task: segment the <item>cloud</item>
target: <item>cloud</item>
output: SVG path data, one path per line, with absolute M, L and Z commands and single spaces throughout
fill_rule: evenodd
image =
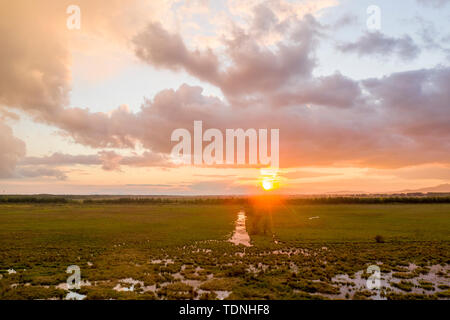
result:
M 13 135 L 12 129 L 4 123 L 0 121 L 0 178 L 8 178 L 13 176 L 15 171 L 16 165 L 20 158 L 25 155 L 25 143 L 21 140 L 17 138 Z
M 54 166 L 77 165 L 77 164 L 84 165 L 99 165 L 102 163 L 98 155 L 74 155 L 59 153 L 55 153 L 49 156 L 39 157 L 27 157 L 21 160 L 20 163 L 22 165 L 43 165 Z
M 171 165 L 168 156 L 173 146 L 169 139 L 174 129 L 185 128 L 192 131 L 194 120 L 202 120 L 205 128 L 217 128 L 223 131 L 228 128 L 281 128 L 280 153 L 281 165 L 285 167 L 338 164 L 375 167 L 397 167 L 432 162 L 449 163 L 448 144 L 450 115 L 447 106 L 450 97 L 447 89 L 450 84 L 450 68 L 441 67 L 392 74 L 387 77 L 362 80 L 357 86 L 364 88 L 365 95 L 350 100 L 342 103 L 343 108 L 332 108 L 324 106 L 299 107 L 300 101 L 289 100 L 290 106 L 273 110 L 274 100 L 268 100 L 263 104 L 245 108 L 230 106 L 218 98 L 204 95 L 201 88 L 185 85 L 176 90 L 164 90 L 157 94 L 153 100 L 147 100 L 136 114 L 123 107 L 109 114 L 95 113 L 80 109 L 75 121 L 69 118 L 64 129 L 75 141 L 95 147 L 118 147 L 127 148 L 139 142 L 150 153 L 139 156 L 118 158 L 113 152 L 104 156 L 105 168 L 112 170 L 121 165 L 146 166 Z M 336 91 L 345 98 L 352 95 L 334 86 L 335 82 L 330 80 L 332 84 L 322 85 Z M 320 99 L 333 99 L 325 93 Z M 337 80 L 345 77 L 336 74 Z M 306 95 L 314 96 L 306 90 Z M 109 158 L 116 159 L 109 163 Z
M 15 178 L 27 178 L 48 177 L 53 177 L 59 180 L 65 180 L 67 179 L 67 175 L 62 171 L 57 169 L 42 167 L 21 167 L 16 170 L 15 176 L 16 174 Z
M 340 44 L 336 47 L 342 52 L 347 53 L 355 53 L 361 56 L 369 56 L 386 57 L 397 56 L 404 60 L 411 60 L 417 58 L 421 51 L 421 50 L 409 35 L 405 35 L 402 37 L 396 38 L 387 36 L 377 31 L 378 32 L 367 32 L 354 42 Z
M 35 114 L 39 112 L 50 113 L 68 103 L 68 93 L 70 89 L 70 63 L 68 53 L 62 42 L 62 38 L 59 31 L 64 28 L 58 27 L 57 22 L 50 18 L 56 10 L 42 10 L 48 3 L 20 1 L 16 3 L 4 2 L 0 3 L 0 12 L 8 12 L 7 16 L 3 16 L 0 25 L 0 68 L 0 104 L 25 110 Z
M 450 134 L 450 130 L 447 124 L 450 119 L 450 113 L 448 109 L 448 102 L 450 98 L 450 94 L 447 89 L 450 84 L 450 68 L 439 67 L 432 69 L 424 69 L 398 73 L 379 79 L 368 79 L 363 82 L 364 86 L 373 97 L 380 109 L 385 115 L 384 129 L 383 133 L 389 135 L 393 141 L 398 140 L 398 148 L 379 153 L 379 157 L 386 157 L 385 163 L 391 162 L 392 166 L 396 162 L 400 165 L 405 163 L 414 164 L 432 162 L 449 163 L 448 146 L 448 138 Z M 389 141 L 385 141 L 384 145 L 390 145 Z M 374 153 L 373 160 L 378 157 Z M 406 161 L 409 156 L 411 160 Z
M 63 118 L 64 108 L 69 106 L 72 77 L 72 63 L 74 56 L 81 52 L 90 56 L 98 61 L 95 70 L 90 69 L 91 73 L 97 70 L 97 65 L 107 58 L 108 50 L 117 53 L 116 47 L 121 47 L 121 51 L 128 51 L 127 44 L 135 30 L 143 27 L 149 19 L 165 12 L 169 9 L 173 1 L 154 0 L 150 1 L 140 0 L 131 0 L 126 3 L 120 0 L 99 0 L 95 1 L 83 0 L 75 1 L 81 11 L 81 30 L 69 30 L 66 26 L 67 15 L 66 8 L 74 3 L 70 0 L 42 0 L 38 1 L 1 1 L 0 6 L 1 17 L 0 28 L 0 96 L 0 105 L 23 110 L 30 114 L 37 120 L 55 125 L 55 115 Z
M 268 99 L 273 100 L 275 106 L 294 104 L 316 104 L 342 107 L 351 106 L 360 94 L 358 83 L 340 74 L 317 78 L 312 77 L 312 72 L 316 64 L 314 53 L 318 39 L 325 30 L 312 15 L 306 15 L 301 19 L 293 18 L 279 22 L 267 7 L 259 5 L 255 9 L 256 13 L 251 28 L 247 30 L 235 25 L 229 38 L 223 39 L 224 53 L 220 56 L 210 49 L 204 51 L 188 49 L 180 35 L 169 33 L 158 24 L 151 24 L 134 38 L 135 51 L 139 58 L 150 65 L 171 70 L 182 70 L 200 79 L 220 88 L 230 102 L 235 105 L 245 106 L 250 103 L 255 104 Z M 282 30 L 286 36 L 269 47 L 259 42 L 257 34 L 265 32 L 267 28 Z M 263 19 L 261 15 L 270 16 L 269 25 L 263 24 L 260 20 L 267 21 L 267 16 Z
M 120 155 L 113 151 L 103 151 L 99 153 L 99 157 L 102 162 L 102 169 L 107 171 L 120 170 L 120 166 L 145 167 L 157 167 L 159 166 L 168 168 L 174 166 L 170 161 L 168 156 L 149 152 L 145 152 L 141 155 L 125 156 Z
M 312 16 L 307 15 L 301 18 L 289 16 L 282 19 L 284 10 L 280 7 L 277 12 L 277 22 L 268 27 L 257 23 L 251 24 L 253 29 L 248 30 L 235 26 L 232 37 L 223 41 L 226 54 L 232 63 L 227 66 L 221 62 L 221 58 L 210 50 L 201 51 L 188 49 L 181 38 L 176 33 L 170 33 L 157 24 L 151 24 L 135 38 L 136 53 L 149 64 L 171 69 L 182 69 L 203 80 L 219 86 L 226 94 L 232 106 L 217 98 L 204 96 L 201 88 L 184 85 L 177 90 L 163 90 L 151 101 L 147 101 L 138 113 L 133 113 L 124 105 L 107 114 L 102 112 L 92 113 L 89 109 L 67 107 L 67 99 L 70 88 L 69 62 L 67 49 L 62 45 L 64 37 L 57 32 L 42 46 L 35 44 L 36 50 L 29 50 L 23 47 L 24 40 L 12 45 L 0 38 L 0 42 L 20 53 L 33 52 L 32 59 L 12 54 L 3 65 L 9 72 L 2 79 L 11 86 L 0 91 L 0 99 L 10 107 L 22 109 L 34 115 L 35 119 L 57 127 L 62 135 L 72 138 L 75 142 L 96 148 L 134 148 L 139 142 L 150 152 L 143 158 L 121 158 L 113 153 L 104 153 L 101 160 L 87 159 L 65 159 L 69 162 L 78 160 L 96 164 L 100 162 L 105 170 L 119 170 L 119 164 L 124 162 L 134 165 L 151 165 L 156 161 L 166 160 L 148 158 L 153 153 L 168 154 L 172 148 L 168 138 L 173 129 L 191 126 L 194 120 L 202 119 L 209 126 L 223 129 L 231 127 L 278 127 L 287 125 L 295 128 L 296 124 L 290 119 L 300 121 L 298 111 L 290 110 L 275 117 L 270 113 L 273 106 L 308 104 L 323 104 L 342 107 L 351 106 L 355 97 L 360 94 L 357 83 L 339 74 L 314 79 L 311 74 L 315 65 L 314 50 L 322 28 Z M 287 40 L 275 43 L 276 50 L 269 49 L 256 40 L 252 35 L 267 27 L 286 32 Z M 46 24 L 41 19 L 38 26 L 24 24 L 23 29 L 33 32 L 33 40 L 40 41 L 45 31 L 38 29 Z M 24 70 L 36 70 L 37 78 L 30 74 L 15 75 L 11 66 L 25 64 Z M 256 107 L 236 112 L 238 106 L 244 106 L 252 102 Z M 25 86 L 17 82 L 24 80 L 31 82 Z M 259 14 L 269 14 L 262 6 Z M 305 92 L 297 92 L 299 87 L 305 88 Z M 54 26 L 50 26 L 50 30 L 60 30 Z M 32 90 L 18 91 L 21 87 Z M 271 119 L 279 119 L 271 125 Z M 255 121 L 246 121 L 253 116 Z M 55 161 L 64 159 L 46 159 Z M 36 7 L 37 12 L 43 9 Z
M 236 28 L 232 38 L 225 41 L 227 57 L 233 62 L 221 75 L 218 85 L 227 97 L 231 100 L 247 95 L 263 94 L 267 95 L 281 90 L 292 85 L 303 83 L 309 79 L 316 64 L 313 52 L 317 44 L 317 38 L 320 34 L 321 26 L 312 16 L 307 15 L 302 20 L 294 21 L 285 31 L 288 44 L 282 40 L 276 43 L 273 49 L 259 44 L 251 34 L 241 29 Z M 240 85 L 245 82 L 245 86 Z
M 358 17 L 352 14 L 348 13 L 344 14 L 335 21 L 332 25 L 333 30 L 335 30 L 339 28 L 350 27 L 348 26 L 356 25 L 358 22 Z
M 430 51 L 439 52 L 443 53 L 447 58 L 450 62 L 450 48 L 446 46 L 450 39 L 450 36 L 445 37 L 437 30 L 433 22 L 424 19 L 420 17 L 416 17 L 414 23 L 420 25 L 419 31 L 417 32 L 423 42 L 424 48 Z
M 20 120 L 20 117 L 16 114 L 0 107 L 0 120 L 4 120 L 9 119 L 15 121 Z
M 68 96 L 70 89 L 70 58 L 67 38 L 54 23 L 65 23 L 65 14 L 55 20 L 49 19 L 55 12 L 39 15 L 43 10 L 37 4 L 26 10 L 26 15 L 22 18 L 17 7 L 10 18 L 14 24 L 0 23 L 0 47 L 9 49 L 0 51 L 0 104 L 32 114 L 36 120 L 56 127 L 61 134 L 80 144 L 101 150 L 96 155 L 78 155 L 56 154 L 47 157 L 23 159 L 22 165 L 55 167 L 74 164 L 102 166 L 103 170 L 120 170 L 122 166 L 172 166 L 168 158 L 173 145 L 170 141 L 172 130 L 179 128 L 192 128 L 193 120 L 202 120 L 205 128 L 275 128 L 281 130 L 280 153 L 281 165 L 285 167 L 332 164 L 379 167 L 396 167 L 431 162 L 448 163 L 449 113 L 448 109 L 450 78 L 450 68 L 440 67 L 393 74 L 386 77 L 356 81 L 340 73 L 316 76 L 317 63 L 316 50 L 326 31 L 314 16 L 285 9 L 291 8 L 287 1 L 272 1 L 256 6 L 243 3 L 236 10 L 246 17 L 246 24 L 230 23 L 230 32 L 218 38 L 219 48 L 194 48 L 180 33 L 153 21 L 131 38 L 133 49 L 141 62 L 160 68 L 185 72 L 222 90 L 225 100 L 204 94 L 201 87 L 183 84 L 177 89 L 163 90 L 144 102 L 138 111 L 132 112 L 125 104 L 109 112 L 93 112 L 86 108 L 70 107 Z M 410 37 L 393 38 L 379 33 L 365 34 L 357 42 L 341 45 L 340 50 L 364 55 L 394 55 L 407 60 L 417 57 L 420 51 Z M 24 153 L 24 147 L 5 127 L 1 127 L 6 153 L 0 160 L 3 176 L 11 175 L 18 160 Z M 98 27 L 100 33 L 115 34 L 110 21 L 89 19 L 86 34 Z M 146 150 L 141 155 L 123 155 L 119 149 L 135 149 L 138 144 Z M 131 35 L 134 27 L 127 25 L 127 32 L 117 37 Z M 16 34 L 8 31 L 11 25 L 18 29 Z M 2 13 L 10 7 L 2 3 Z M 32 13 L 38 18 L 27 20 Z
M 133 41 L 136 47 L 135 51 L 137 56 L 148 63 L 158 67 L 163 67 L 172 70 L 177 70 L 182 69 L 196 77 L 212 82 L 216 81 L 218 70 L 218 60 L 211 50 L 203 52 L 198 50 L 192 51 L 188 50 L 180 36 L 177 34 L 171 34 L 167 31 L 163 29 L 159 23 L 148 24 L 146 29 L 135 37 Z
M 119 154 L 114 151 L 101 151 L 96 154 L 86 155 L 75 155 L 60 153 L 55 153 L 49 156 L 37 157 L 23 157 L 18 163 L 18 165 L 27 167 L 38 166 L 50 168 L 55 167 L 60 167 L 78 165 L 82 165 L 86 166 L 95 165 L 101 166 L 103 170 L 108 171 L 120 170 L 121 165 L 139 167 L 155 167 L 160 166 L 169 167 L 173 166 L 168 161 L 168 157 L 164 155 L 151 153 L 152 152 L 144 152 L 140 155 L 136 154 L 132 155 L 123 155 Z
M 360 101 L 361 92 L 359 84 L 355 81 L 338 73 L 333 75 L 322 77 L 318 77 L 302 86 L 301 90 L 295 89 L 276 94 L 272 97 L 272 103 L 274 106 L 305 105 L 311 104 L 324 106 L 344 108 L 352 107 L 353 106 Z
M 122 156 L 118 155 L 116 152 L 112 151 L 103 151 L 99 153 L 99 157 L 103 163 L 102 168 L 103 170 L 108 171 L 120 170 L 120 161 L 122 160 Z
M 248 19 L 258 13 L 254 10 L 264 4 L 276 16 L 278 20 L 285 20 L 291 18 L 300 18 L 308 14 L 318 14 L 323 9 L 335 6 L 339 4 L 339 1 L 335 0 L 307 0 L 299 2 L 294 2 L 287 0 L 272 1 L 258 0 L 241 1 L 239 0 L 228 0 L 227 3 L 229 11 L 234 15 L 244 19 Z

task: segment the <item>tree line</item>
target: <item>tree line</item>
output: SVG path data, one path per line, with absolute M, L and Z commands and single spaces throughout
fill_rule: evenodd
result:
M 0 203 L 9 203 L 64 204 L 68 203 L 87 204 L 182 204 L 227 205 L 225 204 L 240 205 L 251 205 L 252 201 L 252 197 L 247 197 L 241 196 L 231 197 L 124 197 L 118 198 L 79 196 L 11 196 L 4 195 L 0 197 Z M 306 197 L 289 197 L 284 199 L 284 203 L 294 205 L 322 204 L 403 204 L 450 203 L 450 195 L 426 195 L 424 196 L 328 196 Z

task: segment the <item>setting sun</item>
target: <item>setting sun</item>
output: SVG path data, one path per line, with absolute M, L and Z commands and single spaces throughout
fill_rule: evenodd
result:
M 268 191 L 279 188 L 278 174 L 278 170 L 273 168 L 265 168 L 260 170 L 260 183 L 263 189 L 263 190 Z
M 262 185 L 263 189 L 267 191 L 272 190 L 274 186 L 272 181 L 266 180 L 265 179 L 262 183 Z

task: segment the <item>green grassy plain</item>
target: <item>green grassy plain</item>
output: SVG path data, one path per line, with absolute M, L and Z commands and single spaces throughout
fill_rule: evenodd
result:
M 430 241 L 450 241 L 450 204 L 386 204 L 384 205 L 325 205 L 283 206 L 273 214 L 274 233 L 283 241 L 294 240 L 317 241 L 373 241 L 374 236 L 379 234 L 390 240 L 399 241 L 403 240 Z
M 404 283 L 395 284 L 399 291 L 384 290 L 382 297 L 393 299 L 427 299 L 448 298 L 450 253 L 450 204 L 353 204 L 331 205 L 283 205 L 271 212 L 256 212 L 247 207 L 247 227 L 253 247 L 236 246 L 227 241 L 233 233 L 235 220 L 241 205 L 172 204 L 69 204 L 0 204 L 0 299 L 41 299 L 64 298 L 67 291 L 57 285 L 67 282 L 66 268 L 72 264 L 80 267 L 82 280 L 91 283 L 76 291 L 90 299 L 219 299 L 224 292 L 229 299 L 310 299 L 339 298 L 340 288 L 333 280 L 336 275 L 347 274 L 351 277 L 371 264 L 379 264 L 383 273 L 396 272 L 409 279 L 428 272 L 432 266 L 442 265 L 437 283 L 417 282 L 415 291 Z M 370 293 L 354 289 L 343 298 L 361 299 L 370 297 Z M 136 282 L 133 291 L 121 291 L 116 288 L 130 287 L 129 278 Z M 384 240 L 378 244 L 374 239 L 377 234 Z M 414 270 L 408 269 L 410 262 L 418 266 Z

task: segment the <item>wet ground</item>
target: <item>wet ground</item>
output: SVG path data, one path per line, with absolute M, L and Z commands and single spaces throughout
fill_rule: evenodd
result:
M 112 250 L 100 255 L 88 250 L 88 260 L 78 256 L 82 281 L 79 289 L 72 289 L 64 282 L 67 276 L 64 272 L 66 267 L 57 267 L 63 273 L 56 278 L 49 278 L 45 274 L 50 274 L 48 267 L 52 265 L 51 259 L 46 262 L 43 276 L 31 278 L 28 266 L 18 267 L 12 264 L 6 267 L 0 279 L 1 290 L 12 297 L 27 297 L 31 299 L 68 299 L 72 300 L 93 299 L 330 299 L 450 299 L 450 287 L 449 246 L 447 242 L 429 242 L 407 241 L 386 243 L 364 242 L 334 242 L 312 243 L 276 240 L 272 233 L 264 237 L 249 235 L 248 228 L 249 218 L 244 210 L 237 212 L 233 230 L 224 240 L 204 240 L 178 246 L 136 249 L 136 245 L 117 240 L 111 244 Z M 368 274 L 367 269 L 371 264 L 381 268 L 380 288 L 372 289 L 367 286 Z M 309 215 L 304 220 L 320 221 L 319 216 Z M 57 257 L 60 252 L 56 251 L 51 258 Z

